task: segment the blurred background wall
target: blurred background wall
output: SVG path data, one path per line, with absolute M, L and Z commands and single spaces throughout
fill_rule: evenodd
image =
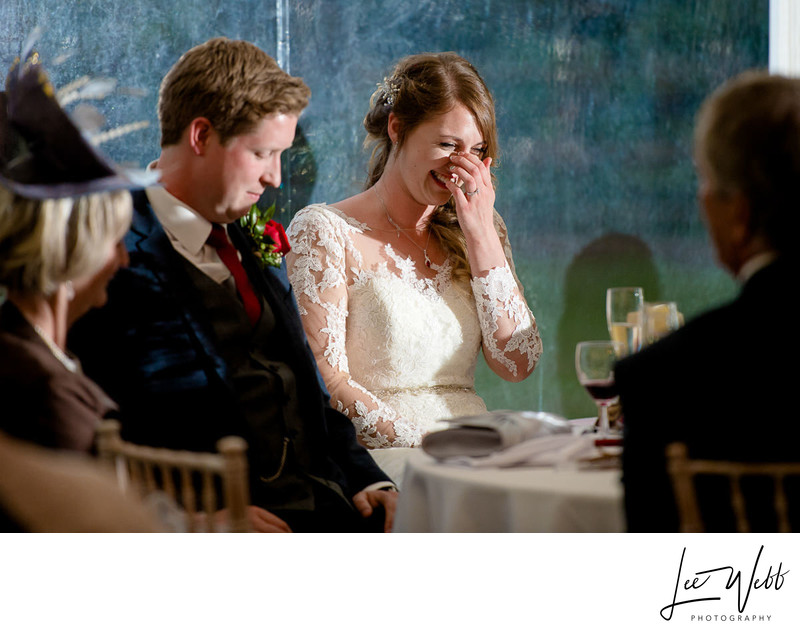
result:
M 702 99 L 720 83 L 744 69 L 768 66 L 769 0 L 751 0 L 241 0 L 2 0 L 0 7 L 0 65 L 9 66 L 34 27 L 42 27 L 38 49 L 57 87 L 86 74 L 117 78 L 115 95 L 96 104 L 109 128 L 136 120 L 150 120 L 150 127 L 103 146 L 116 161 L 142 166 L 158 156 L 158 131 L 155 110 L 159 82 L 170 66 L 190 47 L 217 35 L 250 40 L 277 58 L 285 69 L 304 78 L 313 91 L 311 104 L 301 119 L 295 144 L 286 161 L 282 190 L 264 197 L 262 204 L 277 202 L 284 225 L 305 203 L 339 200 L 360 190 L 367 171 L 361 122 L 373 90 L 399 57 L 415 52 L 453 50 L 472 61 L 496 96 L 502 155 L 495 168 L 498 179 L 497 207 L 510 229 L 517 270 L 541 330 L 546 353 L 531 378 L 517 385 L 503 382 L 480 364 L 477 387 L 491 408 L 546 410 L 573 417 L 591 415 L 596 407 L 576 382 L 573 360 L 575 343 L 584 339 L 607 339 L 603 300 L 606 286 L 643 285 L 647 300 L 671 299 L 688 318 L 734 295 L 736 286 L 715 264 L 698 214 L 691 158 L 691 135 L 694 115 Z

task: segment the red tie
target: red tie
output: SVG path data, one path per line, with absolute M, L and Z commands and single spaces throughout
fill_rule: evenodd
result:
M 221 259 L 233 276 L 237 290 L 252 325 L 255 326 L 261 314 L 261 304 L 253 289 L 245 270 L 240 262 L 236 248 L 228 241 L 226 229 L 219 224 L 212 224 L 212 231 L 207 240 L 208 244 L 215 248 Z

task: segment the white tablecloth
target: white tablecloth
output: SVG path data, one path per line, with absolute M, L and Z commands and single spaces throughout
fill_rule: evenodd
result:
M 394 532 L 621 532 L 625 530 L 620 470 L 586 470 L 531 467 L 508 469 L 473 469 L 440 464 L 421 450 L 415 450 L 407 459 L 394 527 Z
M 403 476 L 407 461 L 411 454 L 422 450 L 418 448 L 411 448 L 395 447 L 397 448 L 373 449 L 368 451 L 378 465 L 394 482 L 401 491 L 402 489 Z

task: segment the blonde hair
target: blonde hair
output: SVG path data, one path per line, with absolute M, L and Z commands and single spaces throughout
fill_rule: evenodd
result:
M 20 197 L 0 185 L 0 284 L 12 291 L 27 294 L 34 293 L 50 296 L 65 282 L 86 277 L 100 269 L 105 262 L 109 246 L 120 241 L 130 225 L 132 214 L 132 203 L 129 191 L 93 194 L 73 199 L 34 200 Z
M 698 113 L 694 135 L 694 160 L 720 194 L 742 193 L 751 207 L 751 230 L 767 239 L 772 247 L 785 253 L 794 248 L 800 211 L 800 188 L 796 185 L 800 178 L 800 79 L 772 75 L 758 71 L 747 71 L 728 81 L 705 100 Z
M 495 167 L 499 153 L 493 96 L 477 71 L 467 60 L 452 52 L 418 54 L 405 57 L 397 63 L 392 74 L 373 94 L 370 101 L 370 109 L 363 121 L 367 134 L 364 145 L 372 149 L 365 189 L 373 186 L 382 175 L 393 147 L 388 131 L 388 115 L 392 112 L 400 123 L 396 150 L 401 149 L 408 135 L 419 125 L 434 117 L 447 113 L 460 103 L 471 112 L 486 144 L 482 158 L 491 157 Z M 470 273 L 465 240 L 456 215 L 453 199 L 436 208 L 430 222 L 430 230 L 453 261 L 453 274 L 458 278 L 468 278 Z
M 285 73 L 270 56 L 252 43 L 219 37 L 210 40 L 187 51 L 166 74 L 160 86 L 158 108 L 162 147 L 177 144 L 189 123 L 197 117 L 208 118 L 223 144 L 233 137 L 251 132 L 265 116 L 280 114 L 299 115 L 309 102 L 310 90 L 303 80 Z

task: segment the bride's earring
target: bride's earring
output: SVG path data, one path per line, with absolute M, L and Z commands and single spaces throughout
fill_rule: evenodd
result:
M 64 283 L 66 294 L 67 300 L 71 301 L 75 298 L 75 293 L 73 284 L 71 280 L 69 280 Z

